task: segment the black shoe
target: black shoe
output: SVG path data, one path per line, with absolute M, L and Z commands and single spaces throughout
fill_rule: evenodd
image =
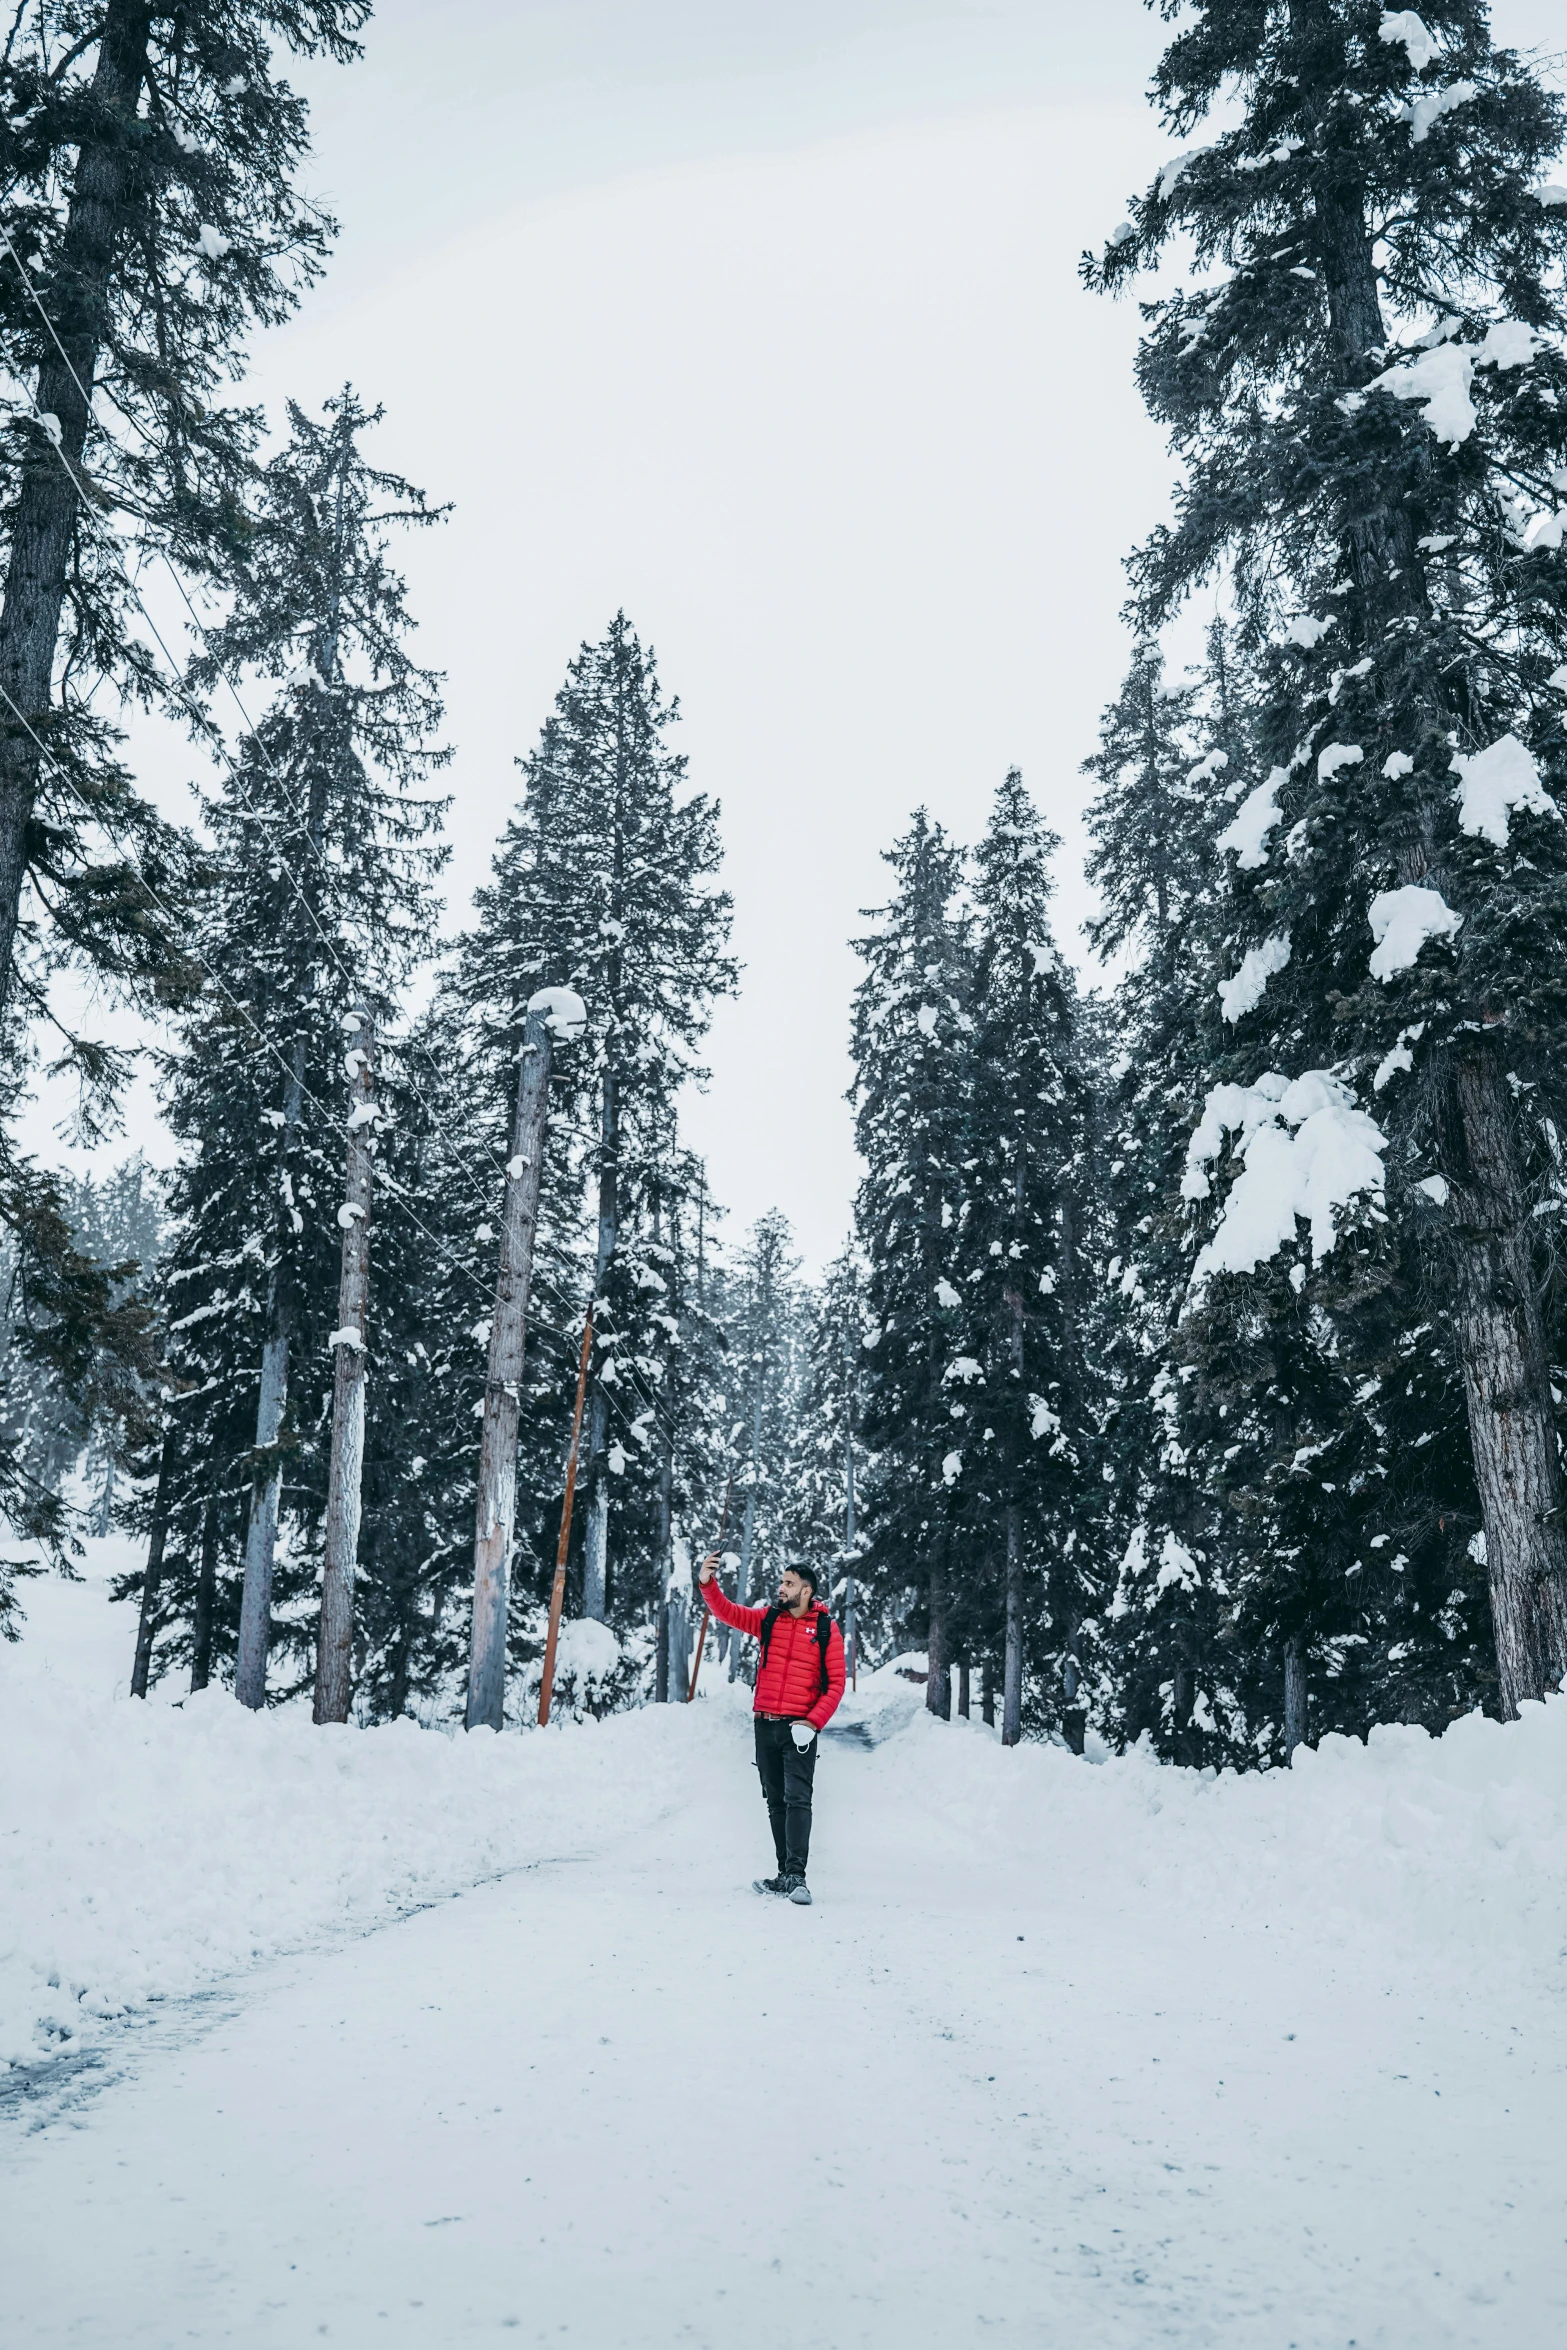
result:
M 753 1889 L 760 1894 L 783 1895 L 788 1891 L 789 1881 L 782 1873 L 773 1877 L 753 1880 Z
M 787 1877 L 783 1882 L 782 1889 L 792 1903 L 802 1906 L 809 1906 L 813 1901 L 804 1874 L 795 1874 Z

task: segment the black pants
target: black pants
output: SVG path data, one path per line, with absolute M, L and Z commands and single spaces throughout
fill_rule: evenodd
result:
M 803 1754 L 795 1746 L 790 1722 L 758 1718 L 754 1719 L 756 1762 L 769 1815 L 780 1875 L 806 1875 L 811 1825 L 812 1787 L 818 1742 L 815 1738 Z

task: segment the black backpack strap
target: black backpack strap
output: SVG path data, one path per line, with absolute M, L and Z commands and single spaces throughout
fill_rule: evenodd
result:
M 822 1610 L 815 1619 L 815 1637 L 818 1647 L 822 1694 L 826 1694 L 830 1684 L 827 1658 L 833 1625 L 832 1620 L 826 1611 Z M 775 1602 L 764 1614 L 759 1631 L 760 1663 L 765 1666 L 770 1640 L 783 1609 Z

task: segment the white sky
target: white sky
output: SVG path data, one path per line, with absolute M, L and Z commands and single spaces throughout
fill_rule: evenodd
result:
M 1064 839 L 1058 914 L 1063 946 L 1080 955 L 1082 759 L 1125 665 L 1120 558 L 1163 512 L 1171 468 L 1130 381 L 1137 310 L 1087 297 L 1075 278 L 1079 252 L 1101 241 L 1169 148 L 1142 96 L 1166 29 L 1132 0 L 569 0 L 390 0 L 370 26 L 362 65 L 301 76 L 314 101 L 316 184 L 344 224 L 331 273 L 294 322 L 258 348 L 257 395 L 317 402 L 347 378 L 390 413 L 373 453 L 456 507 L 450 525 L 405 549 L 421 657 L 448 673 L 453 918 L 480 877 L 568 658 L 623 605 L 682 701 L 693 783 L 720 798 L 744 989 L 714 1023 L 711 1088 L 686 1121 L 736 1229 L 776 1203 L 814 1266 L 842 1242 L 856 1174 L 845 1091 L 851 933 L 885 886 L 879 854 L 921 802 L 967 839 L 1014 761 Z M 1548 0 L 1511 0 L 1496 23 L 1521 44 L 1554 32 Z M 139 1092 L 131 1139 L 153 1143 Z

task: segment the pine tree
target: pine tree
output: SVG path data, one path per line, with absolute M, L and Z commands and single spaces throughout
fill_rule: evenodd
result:
M 1307 1086 L 1244 1113 L 1277 1157 L 1313 1114 L 1348 1148 L 1356 1099 L 1377 1104 L 1384 1207 L 1370 1169 L 1299 1267 L 1303 1304 L 1344 1320 L 1360 1279 L 1379 1297 L 1417 1249 L 1435 1280 L 1438 1326 L 1466 1394 L 1504 1711 L 1556 1684 L 1567 1667 L 1567 1515 L 1551 1392 L 1542 1231 L 1557 1191 L 1567 830 L 1562 823 L 1567 566 L 1552 485 L 1567 472 L 1563 290 L 1567 214 L 1540 184 L 1563 139 L 1564 106 L 1515 55 L 1495 47 L 1478 0 L 1433 9 L 1434 28 L 1356 0 L 1205 0 L 1165 53 L 1154 88 L 1167 122 L 1185 135 L 1220 101 L 1237 109 L 1228 130 L 1167 164 L 1089 278 L 1114 287 L 1183 233 L 1203 277 L 1152 306 L 1138 374 L 1187 467 L 1173 526 L 1155 533 L 1133 567 L 1143 624 L 1155 627 L 1200 578 L 1227 564 L 1262 653 L 1262 747 L 1273 768 L 1236 812 L 1232 933 L 1269 973 L 1256 1022 L 1235 1043 L 1236 1084 L 1279 1071 Z M 1229 1145 L 1193 1174 L 1232 1199 Z M 1219 1253 L 1242 1263 L 1235 1221 Z
M 975 860 L 974 1073 L 958 1292 L 968 1341 L 963 1384 L 952 1391 L 964 1414 L 966 1499 L 983 1526 L 983 1554 L 997 1563 L 1003 1616 L 998 1647 L 1004 1658 L 1003 1742 L 1015 1744 L 1022 1732 L 1026 1583 L 1037 1590 L 1030 1640 L 1038 1718 L 1059 1729 L 1065 1715 L 1080 1745 L 1078 1635 L 1091 1604 L 1076 1560 L 1087 1403 L 1078 1349 L 1084 1080 L 1078 1062 L 1074 992 L 1050 927 L 1050 859 L 1057 847 L 1014 768 L 999 788 Z
M 1169 689 L 1156 651 L 1139 645 L 1118 700 L 1103 715 L 1100 750 L 1083 764 L 1102 787 L 1089 811 L 1090 867 L 1105 906 L 1090 932 L 1102 955 L 1133 955 L 1101 1043 L 1097 1148 L 1091 1153 L 1093 1245 L 1083 1253 L 1100 1286 L 1083 1302 L 1099 1376 L 1096 1402 L 1101 1505 L 1091 1526 L 1100 1569 L 1115 1572 L 1092 1706 L 1102 1728 L 1117 1742 L 1151 1733 L 1160 1752 L 1192 1764 L 1229 1750 L 1211 1742 L 1232 1714 L 1216 1674 L 1222 1520 L 1201 1479 L 1179 1324 L 1190 1270 L 1189 1211 L 1179 1200 L 1188 1140 L 1202 1108 L 1218 1011 L 1210 912 L 1222 876 L 1214 842 L 1229 812 L 1226 794 L 1250 782 L 1250 754 L 1232 655 L 1222 631 L 1210 635 L 1207 675 Z
M 754 1605 L 789 1556 L 790 1499 L 786 1482 L 795 1412 L 800 1303 L 796 1279 L 799 1266 L 787 1220 L 775 1209 L 758 1220 L 740 1253 L 728 1285 L 732 1301 L 728 1321 L 729 1353 L 735 1370 L 735 1416 L 743 1422 L 742 1453 L 735 1502 L 740 1515 L 737 1596 L 742 1605 Z M 741 1652 L 737 1641 L 729 1648 L 730 1679 L 735 1677 Z
M 0 616 L 0 685 L 10 706 L 0 731 L 0 1012 L 9 1000 L 24 887 L 36 875 L 25 952 L 50 956 L 51 939 L 107 971 L 148 979 L 179 956 L 179 939 L 124 877 L 125 842 L 158 881 L 168 879 L 175 846 L 112 753 L 113 731 L 89 706 L 102 678 L 130 699 L 161 695 L 150 651 L 136 639 L 120 550 L 160 549 L 198 577 L 227 560 L 258 420 L 220 400 L 249 329 L 284 318 L 318 269 L 333 223 L 292 184 L 306 147 L 306 105 L 276 73 L 275 51 L 351 58 L 363 0 L 229 0 L 162 16 L 129 0 L 39 0 L 16 10 L 0 62 L 0 169 L 11 192 L 0 321 L 31 395 L 0 455 L 0 524 L 6 547 L 6 592 Z
M 726 951 L 731 901 L 714 885 L 721 857 L 715 802 L 684 790 L 686 763 L 666 739 L 679 714 L 623 613 L 602 638 L 574 659 L 536 750 L 523 762 L 524 800 L 504 832 L 455 980 L 454 1015 L 467 1022 L 492 1104 L 510 1100 L 524 1004 L 540 986 L 569 985 L 585 999 L 589 1022 L 554 1116 L 541 1229 L 577 1235 L 582 1181 L 594 1184 L 598 1214 L 592 1254 L 571 1295 L 595 1300 L 595 1345 L 581 1488 L 583 1613 L 601 1618 L 614 1606 L 610 1519 L 658 1514 L 661 1471 L 650 1439 L 658 1408 L 648 1329 L 653 1205 L 665 1200 L 677 1093 L 701 1073 L 695 1057 L 716 997 L 733 989 L 736 970 Z M 630 1483 L 611 1466 L 611 1444 L 633 1473 Z
M 961 1295 L 955 1284 L 967 1197 L 974 1046 L 972 920 L 959 901 L 962 854 L 922 810 L 887 857 L 896 879 L 892 898 L 872 916 L 880 926 L 855 943 L 867 969 L 854 995 L 855 1137 L 867 1169 L 855 1203 L 857 1236 L 868 1267 L 864 1439 L 881 1461 L 866 1523 L 871 1570 L 900 1626 L 924 1617 L 929 1653 L 928 1702 L 943 1717 L 950 1707 L 951 1591 L 961 1578 L 954 1490 L 965 1464 L 967 1413 L 949 1382 L 962 1378 Z
M 878 1647 L 888 1635 L 876 1588 L 865 1577 L 863 1529 L 876 1463 L 863 1437 L 862 1368 L 866 1334 L 867 1267 L 851 1241 L 830 1264 L 807 1304 L 800 1379 L 785 1482 L 790 1550 L 832 1575 L 831 1592 L 840 1609 L 851 1669 L 857 1668 L 856 1634 L 863 1649 L 866 1631 Z
M 177 1508 L 187 1529 L 242 1484 L 248 1496 L 238 1684 L 245 1703 L 262 1703 L 272 1615 L 273 1554 L 280 1509 L 296 1532 L 281 1595 L 292 1603 L 310 1590 L 309 1548 L 324 1500 L 343 1159 L 349 1106 L 344 1021 L 363 1007 L 388 1020 L 432 930 L 430 883 L 444 853 L 431 838 L 442 809 L 417 787 L 447 755 L 432 739 L 441 715 L 436 680 L 409 657 L 403 585 L 386 558 L 393 530 L 434 520 L 419 491 L 367 462 L 359 443 L 378 418 L 346 390 L 318 422 L 291 407 L 291 439 L 262 474 L 246 565 L 235 581 L 232 614 L 207 642 L 197 678 L 242 666 L 277 684 L 272 703 L 209 806 L 219 878 L 201 924 L 202 954 L 214 978 L 169 1064 L 169 1122 L 190 1148 L 172 1183 L 174 1238 L 165 1278 L 177 1366 L 189 1400 L 174 1407 L 182 1461 Z M 306 1650 L 311 1629 L 291 1607 L 288 1639 Z M 174 1584 L 169 1605 L 188 1620 L 197 1598 Z M 219 1646 L 228 1645 L 228 1595 L 219 1603 Z

